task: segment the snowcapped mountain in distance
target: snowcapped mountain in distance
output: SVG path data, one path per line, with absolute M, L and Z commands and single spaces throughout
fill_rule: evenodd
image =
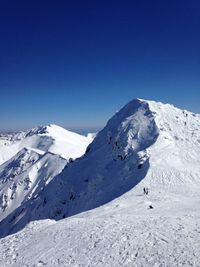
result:
M 1 141 L 0 151 L 1 159 L 4 163 L 0 165 L 0 221 L 17 208 L 25 203 L 34 196 L 35 198 L 54 177 L 60 173 L 68 162 L 82 155 L 93 138 L 91 136 L 87 137 L 68 131 L 56 125 L 49 125 L 35 128 L 27 132 L 6 136 L 5 134 Z
M 142 192 L 142 188 L 146 187 L 150 188 L 157 198 L 161 192 L 191 192 L 196 193 L 200 187 L 200 115 L 179 109 L 171 105 L 139 99 L 135 99 L 129 103 L 113 116 L 108 122 L 105 128 L 99 132 L 93 141 L 88 147 L 84 156 L 65 166 L 61 173 L 44 186 L 40 191 L 32 194 L 27 201 L 23 203 L 3 220 L 0 225 L 2 236 L 15 232 L 21 229 L 30 221 L 41 219 L 53 219 L 58 220 L 64 218 L 98 207 L 111 201 L 121 196 L 129 191 L 140 190 L 137 192 Z M 42 131 L 36 132 L 48 139 L 48 135 Z M 55 148 L 44 142 L 44 146 L 51 147 L 51 152 Z M 34 149 L 41 149 L 42 146 L 34 145 Z M 38 144 L 36 137 L 34 144 Z M 134 198 L 130 201 L 134 202 Z
M 7 136 L 0 137 L 0 164 L 4 163 L 22 149 L 27 148 L 39 152 L 40 154 L 46 152 L 51 152 L 54 154 L 58 154 L 66 159 L 79 157 L 84 154 L 85 150 L 88 145 L 92 140 L 92 136 L 86 137 L 70 131 L 66 130 L 63 128 L 53 124 L 49 124 L 51 125 L 37 127 L 26 132 L 22 132 L 17 134 Z

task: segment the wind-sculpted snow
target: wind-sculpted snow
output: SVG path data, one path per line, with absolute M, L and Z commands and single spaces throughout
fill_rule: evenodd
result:
M 36 197 L 34 196 L 11 214 L 7 219 L 2 222 L 2 226 L 9 221 L 13 231 L 20 230 L 29 220 L 44 219 L 49 218 L 58 220 L 102 205 L 130 190 L 146 176 L 149 168 L 149 156 L 147 152 L 147 148 L 154 144 L 158 136 L 158 130 L 155 122 L 153 113 L 149 110 L 149 103 L 138 100 L 134 100 L 120 111 L 109 121 L 107 125 L 97 136 L 94 141 L 88 148 L 85 156 L 66 166 L 62 174 L 54 178 Z

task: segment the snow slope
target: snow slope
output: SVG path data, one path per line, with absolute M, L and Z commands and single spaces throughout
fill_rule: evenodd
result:
M 23 137 L 24 137 L 24 133 L 17 133 L 12 134 L 1 134 L 0 137 L 0 165 L 8 160 L 13 156 L 19 151 L 18 146 L 18 145 Z
M 22 205 L 26 205 L 27 201 L 31 201 L 32 197 L 36 198 L 37 196 L 52 179 L 61 172 L 65 165 L 73 158 L 80 157 L 85 151 L 88 145 L 92 140 L 92 136 L 86 137 L 70 132 L 56 125 L 48 125 L 35 128 L 27 132 L 10 135 L 1 135 L 0 146 L 0 150 L 1 160 L 6 162 L 0 165 L 0 221 L 16 209 Z
M 8 161 L 2 165 L 0 167 L 0 221 L 17 208 L 28 200 L 32 198 L 33 194 L 35 198 L 53 178 L 61 172 L 64 167 L 67 163 L 67 161 L 58 155 L 53 154 L 49 152 L 41 155 L 34 151 L 24 148 Z
M 107 267 L 114 266 L 118 267 L 122 266 L 153 267 L 196 267 L 200 266 L 200 254 L 199 250 L 200 238 L 200 211 L 197 207 L 200 201 L 199 193 L 194 194 L 172 193 L 165 194 L 165 191 L 150 190 L 149 196 L 144 196 L 138 186 L 129 192 L 109 203 L 96 209 L 56 222 L 52 220 L 47 220 L 31 222 L 21 231 L 16 234 L 0 239 L 0 261 L 2 267 L 7 266 L 11 267 L 26 266 L 32 267 L 39 266 L 47 266 L 51 267 L 56 266 L 91 266 L 89 267 L 98 266 Z M 148 209 L 149 201 L 155 207 L 152 210 Z
M 189 192 L 189 195 L 194 195 L 200 190 L 200 136 L 199 132 L 200 126 L 200 116 L 189 112 L 178 109 L 171 105 L 137 99 L 130 102 L 112 117 L 108 122 L 106 126 L 97 136 L 87 149 L 86 154 L 82 157 L 74 162 L 66 166 L 62 173 L 53 179 L 38 195 L 22 205 L 1 222 L 0 227 L 2 236 L 15 232 L 21 229 L 29 222 L 34 220 L 51 218 L 57 220 L 77 214 L 100 206 L 107 203 L 120 196 L 132 189 L 141 192 L 144 186 L 149 187 L 151 191 L 155 193 L 155 198 L 160 198 L 159 192 L 165 195 L 174 194 L 181 192 L 181 194 Z M 151 201 L 149 201 L 146 206 L 150 205 Z M 45 201 L 45 205 L 40 204 Z M 135 202 L 134 197 L 131 201 Z
M 23 148 L 35 149 L 40 151 L 47 152 L 47 151 L 55 154 L 58 154 L 67 159 L 71 158 L 75 158 L 79 157 L 83 155 L 87 147 L 92 140 L 91 136 L 87 137 L 78 134 L 73 132 L 68 131 L 63 128 L 53 124 L 46 126 L 40 126 L 36 128 L 29 130 L 30 131 L 20 133 L 7 138 L 5 136 L 0 138 L 0 164 L 1 164 L 8 160 L 12 157 Z
M 169 104 L 165 105 L 151 101 L 149 103 L 150 109 L 154 111 L 155 122 L 159 129 L 159 135 L 157 140 L 153 146 L 149 149 L 150 161 L 150 167 L 148 174 L 145 178 L 145 184 L 152 187 L 156 187 L 164 185 L 178 191 L 180 186 L 186 190 L 190 187 L 190 189 L 196 189 L 196 187 L 200 185 L 200 176 L 199 172 L 200 168 L 200 115 L 176 108 Z

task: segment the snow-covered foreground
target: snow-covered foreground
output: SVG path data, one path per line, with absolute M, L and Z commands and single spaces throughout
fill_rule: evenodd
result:
M 169 192 L 165 190 L 151 191 L 148 196 L 143 195 L 142 187 L 138 186 L 126 194 L 108 204 L 88 212 L 83 213 L 57 222 L 49 220 L 31 222 L 25 229 L 13 235 L 0 240 L 0 258 L 1 266 L 139 266 L 155 266 L 166 266 L 170 267 L 179 266 L 200 266 L 200 211 L 199 207 L 200 199 L 200 194 L 190 191 L 187 194 L 182 192 Z M 154 209 L 147 209 L 151 203 Z

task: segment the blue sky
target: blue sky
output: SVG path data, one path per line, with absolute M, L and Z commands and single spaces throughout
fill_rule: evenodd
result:
M 102 127 L 113 113 L 127 102 L 136 97 L 157 100 L 171 103 L 179 107 L 188 109 L 200 113 L 200 1 L 151 1 L 147 0 L 139 1 L 116 0 L 66 1 L 37 0 L 33 1 L 9 0 L 11 1 L 0 1 L 0 29 L 1 35 L 0 50 L 0 90 L 1 94 L 0 115 L 0 130 L 29 128 L 41 124 L 55 123 L 68 128 Z

